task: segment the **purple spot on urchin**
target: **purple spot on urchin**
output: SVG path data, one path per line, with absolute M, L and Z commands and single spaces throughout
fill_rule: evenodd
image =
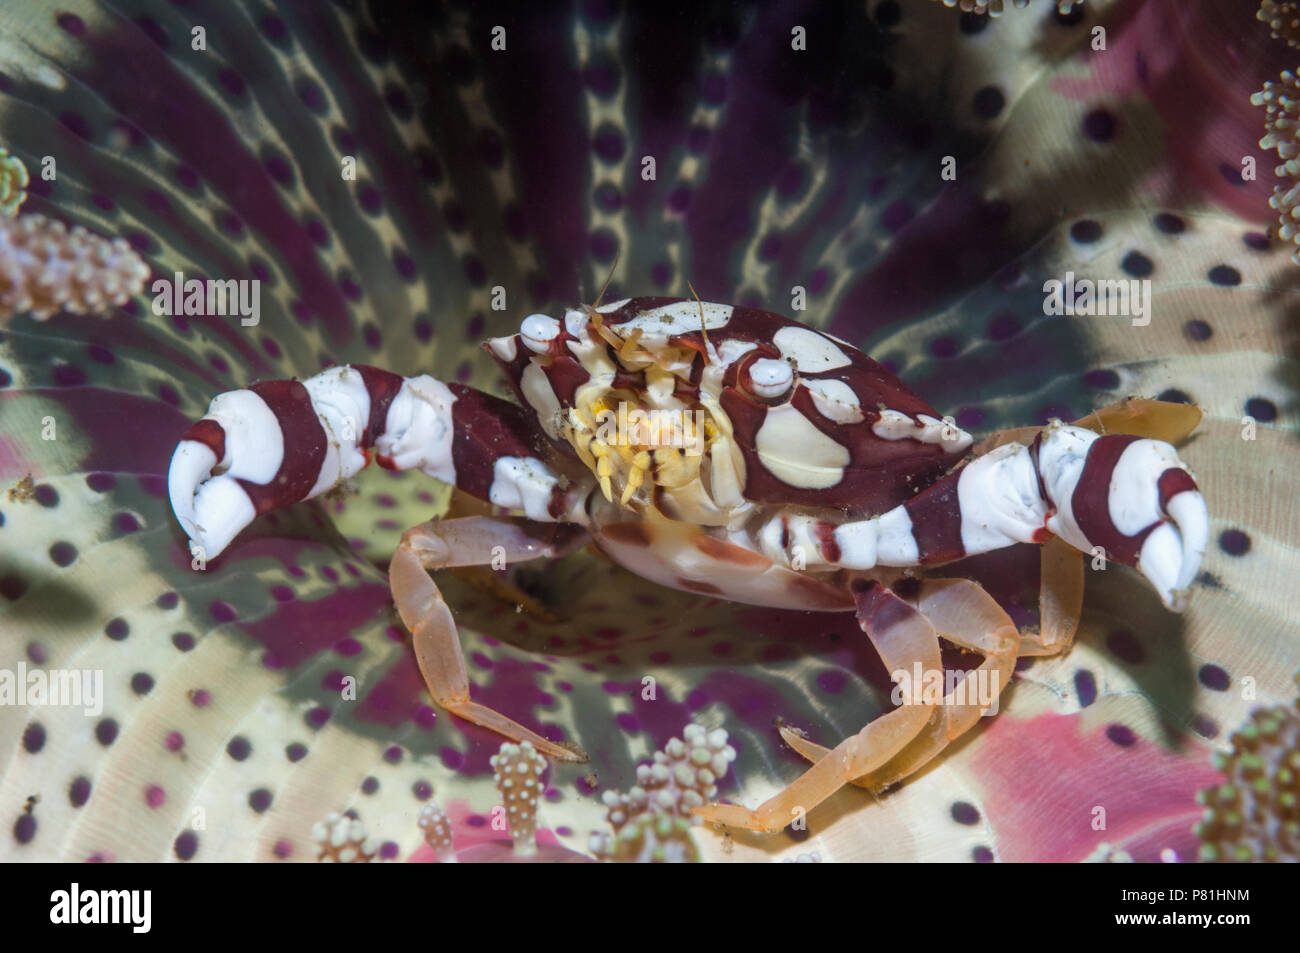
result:
M 264 336 L 261 340 L 261 344 L 264 351 L 267 355 L 273 359 L 279 359 L 282 354 L 281 348 L 275 340 L 268 336 Z
M 362 330 L 362 334 L 363 342 L 368 349 L 373 351 L 381 349 L 382 343 L 382 336 L 378 327 L 372 323 L 367 323 Z
M 449 746 L 444 746 L 439 753 L 443 765 L 450 770 L 457 771 L 463 767 L 465 762 L 465 757 L 463 753 Z
M 1213 333 L 1211 326 L 1205 321 L 1197 319 L 1193 319 L 1186 322 L 1183 327 L 1183 331 L 1185 336 L 1192 341 L 1201 342 L 1209 339 Z
M 251 753 L 252 749 L 251 742 L 246 738 L 242 736 L 236 736 L 230 740 L 226 747 L 227 754 L 235 761 L 244 761 Z
M 264 813 L 271 805 L 273 797 L 270 791 L 264 788 L 259 788 L 250 792 L 248 800 L 249 805 L 252 810 L 257 813 Z
M 993 863 L 995 859 L 994 853 L 990 847 L 980 845 L 972 849 L 972 858 L 975 863 Z
M 1108 142 L 1116 136 L 1118 121 L 1115 115 L 1105 108 L 1097 108 L 1087 113 L 1083 118 L 1081 126 L 1084 135 L 1089 139 L 1095 142 Z
M 615 715 L 615 722 L 620 729 L 627 733 L 635 733 L 641 730 L 639 720 L 633 713 L 626 712 Z
M 97 740 L 102 746 L 107 747 L 113 744 L 118 735 L 119 729 L 117 722 L 111 718 L 105 718 L 98 722 L 95 728 L 95 735 Z
M 22 740 L 23 748 L 30 754 L 36 754 L 43 748 L 46 740 L 46 733 L 44 727 L 38 722 L 33 722 L 28 725 L 23 734 Z
M 688 151 L 694 154 L 702 153 L 708 148 L 712 133 L 712 128 L 702 124 L 696 124 L 689 129 L 686 138 L 686 146 Z
M 334 644 L 333 648 L 336 653 L 345 657 L 351 657 L 359 654 L 362 650 L 362 646 L 359 641 L 350 637 L 340 639 L 340 640 Z
M 198 850 L 198 835 L 192 831 L 188 830 L 181 833 L 174 842 L 174 851 L 179 860 L 186 861 L 192 859 Z
M 473 287 L 481 287 L 486 283 L 487 277 L 486 267 L 477 256 L 469 255 L 464 259 L 464 272 L 467 280 Z
M 1117 745 L 1124 747 L 1132 746 L 1136 742 L 1137 738 L 1136 734 L 1128 726 L 1116 723 L 1107 726 L 1105 733 L 1108 740 Z
M 1198 670 L 1198 679 L 1206 688 L 1216 691 L 1227 691 L 1231 685 L 1231 680 L 1228 674 L 1223 668 L 1211 663 L 1207 663 Z
M 1243 243 L 1252 250 L 1264 252 L 1269 250 L 1271 246 L 1271 241 L 1269 237 L 1266 233 L 1252 231 L 1243 234 Z
M 1021 323 L 1018 317 L 1009 313 L 1003 313 L 993 317 L 989 324 L 987 329 L 990 339 L 996 341 L 1004 341 L 1015 337 L 1021 331 Z
M 77 365 L 63 363 L 55 366 L 52 374 L 52 378 L 55 385 L 61 387 L 71 387 L 83 385 L 87 380 L 87 374 Z
M 890 204 L 882 211 L 880 221 L 883 228 L 892 233 L 900 231 L 914 216 L 915 212 L 910 202 L 905 199 L 898 199 Z
M 23 814 L 18 817 L 13 829 L 14 838 L 20 844 L 26 844 L 33 840 L 37 829 L 37 822 L 35 816 L 31 814 Z
M 286 757 L 292 764 L 302 760 L 308 753 L 307 747 L 301 743 L 295 742 L 288 745 L 285 750 Z
M 189 695 L 190 701 L 195 707 L 204 708 L 210 704 L 211 700 L 211 693 L 205 689 L 198 689 L 193 691 Z
M 328 722 L 332 714 L 329 708 L 322 706 L 318 706 L 311 709 L 306 716 L 306 721 L 309 726 L 317 730 Z
M 209 356 L 209 363 L 217 372 L 224 375 L 229 374 L 230 370 L 229 366 L 225 359 L 219 355 L 214 354 Z
M 592 141 L 593 152 L 604 162 L 611 164 L 618 162 L 623 156 L 625 149 L 625 143 L 622 135 L 617 129 L 606 127 L 597 131 Z
M 977 808 L 968 802 L 959 801 L 953 803 L 950 810 L 950 813 L 954 821 L 963 825 L 973 825 L 978 823 L 980 819 L 980 814 Z
M 166 798 L 165 791 L 160 785 L 153 784 L 147 786 L 144 791 L 144 795 L 145 803 L 151 808 L 156 809 L 162 806 L 165 802 Z
M 823 691 L 830 694 L 840 694 L 847 685 L 847 677 L 844 672 L 836 669 L 820 672 L 816 678 L 817 685 Z
M 323 91 L 315 82 L 308 78 L 302 77 L 297 82 L 295 90 L 301 102 L 309 109 L 315 112 L 320 112 L 324 110 L 326 102 Z
M 1119 373 L 1112 369 L 1093 369 L 1084 374 L 1084 383 L 1090 387 L 1100 389 L 1116 389 L 1120 383 Z
M 958 409 L 955 418 L 958 427 L 968 430 L 980 427 L 985 421 L 987 416 L 985 411 L 979 407 L 967 406 Z
M 29 660 L 35 664 L 42 665 L 47 661 L 47 654 L 44 647 L 41 643 L 33 641 L 29 643 L 26 648 L 26 653 Z
M 367 183 L 359 185 L 357 190 L 358 200 L 363 210 L 368 214 L 374 216 L 379 214 L 382 210 L 383 203 L 380 193 L 373 185 Z
M 610 96 L 617 90 L 619 82 L 619 75 L 616 68 L 610 65 L 604 64 L 588 68 L 585 72 L 583 78 L 588 89 L 598 97 L 603 98 Z
M 937 358 L 944 359 L 953 357 L 958 353 L 959 345 L 956 337 L 945 335 L 932 339 L 929 344 L 929 348 L 931 355 Z
M 1210 739 L 1217 737 L 1220 732 L 1220 728 L 1217 722 L 1205 714 L 1199 713 L 1193 716 L 1190 723 L 1193 730 L 1198 734 L 1205 738 Z
M 234 621 L 238 618 L 238 614 L 234 606 L 223 600 L 216 600 L 210 604 L 209 609 L 211 616 L 216 623 L 221 624 Z
M 657 285 L 662 286 L 667 285 L 671 280 L 673 272 L 672 265 L 667 262 L 658 262 L 651 267 L 651 281 Z
M 614 258 L 618 245 L 616 235 L 610 229 L 599 229 L 590 235 L 588 242 L 589 249 L 593 257 L 602 263 L 609 262 Z
M 174 591 L 169 591 L 161 594 L 155 601 L 156 606 L 161 609 L 168 610 L 176 607 L 179 603 L 179 595 Z
M 1087 670 L 1080 670 L 1075 673 L 1074 683 L 1081 707 L 1087 707 L 1093 703 L 1097 696 L 1097 689 L 1095 679 L 1092 673 Z
M 430 706 L 424 705 L 420 705 L 416 710 L 413 720 L 417 727 L 423 730 L 430 730 L 436 725 L 437 717 L 436 710 Z
M 68 794 L 71 805 L 75 808 L 80 808 L 86 804 L 90 796 L 92 789 L 91 781 L 86 776 L 77 776 L 70 785 Z
M 173 730 L 167 734 L 164 740 L 164 745 L 167 750 L 174 753 L 181 750 L 184 745 L 184 736 L 178 731 Z
M 1244 532 L 1233 528 L 1222 532 L 1219 538 L 1219 545 L 1222 551 L 1229 555 L 1236 556 L 1243 556 L 1251 549 L 1251 538 Z
M 59 27 L 72 36 L 81 37 L 85 35 L 86 30 L 84 21 L 77 15 L 70 13 L 61 13 L 56 17 L 56 22 Z
M 412 792 L 415 798 L 421 802 L 428 801 L 432 796 L 433 790 L 431 784 L 424 780 L 417 780 L 412 786 Z
M 152 689 L 155 683 L 153 677 L 144 672 L 138 672 L 133 675 L 130 682 L 132 690 L 136 695 L 141 696 L 147 695 Z
M 393 262 L 395 270 L 404 281 L 413 282 L 417 276 L 417 267 L 413 258 L 403 250 L 398 248 L 393 251 Z
M 691 203 L 693 193 L 690 187 L 686 186 L 678 186 L 670 191 L 667 200 L 667 205 L 670 211 L 680 214 L 684 213 Z
M 191 633 L 185 632 L 179 632 L 172 635 L 172 643 L 179 651 L 186 652 L 191 651 L 194 647 L 196 643 L 195 637 Z
M 128 623 L 120 617 L 116 617 L 108 622 L 105 627 L 105 633 L 107 637 L 115 641 L 124 641 L 129 635 L 130 629 Z

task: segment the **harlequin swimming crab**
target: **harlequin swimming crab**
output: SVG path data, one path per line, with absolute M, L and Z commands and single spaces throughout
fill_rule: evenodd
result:
M 1132 399 L 1078 421 L 996 433 L 978 445 L 878 363 L 843 341 L 766 310 L 673 297 L 639 297 L 523 319 L 519 332 L 484 343 L 520 400 L 518 405 L 467 386 L 360 366 L 333 367 L 305 381 L 270 381 L 219 395 L 179 442 L 168 473 L 171 505 L 192 542 L 211 560 L 260 514 L 325 493 L 376 458 L 386 468 L 419 470 L 481 500 L 524 515 L 480 515 L 426 522 L 405 532 L 388 569 L 394 604 L 409 630 L 427 688 L 443 709 L 560 760 L 586 760 L 581 751 L 561 746 L 472 699 L 457 629 L 429 570 L 558 556 L 590 542 L 621 566 L 663 585 L 762 606 L 853 613 L 890 672 L 943 672 L 939 637 L 985 657 L 964 679 L 992 678 L 1000 693 L 1019 655 L 1060 653 L 1071 644 L 1081 609 L 1084 552 L 1139 568 L 1168 607 L 1178 610 L 1198 570 L 1209 531 L 1205 501 L 1173 446 L 1200 421 L 1195 407 Z M 914 773 L 991 707 L 957 694 L 961 681 L 944 694 L 918 692 L 830 750 L 786 728 L 781 733 L 814 766 L 757 810 L 717 803 L 697 809 L 708 820 L 766 832 L 780 829 L 849 782 L 878 790 Z M 928 568 L 1023 542 L 1043 546 L 1039 630 L 1021 633 L 999 605 L 973 580 L 930 577 Z

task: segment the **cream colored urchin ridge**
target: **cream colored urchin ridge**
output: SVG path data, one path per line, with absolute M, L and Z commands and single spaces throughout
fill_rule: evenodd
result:
M 1000 16 L 1005 10 L 1005 0 L 939 0 L 946 8 L 958 7 L 962 12 L 980 14 L 986 14 L 992 17 Z M 1057 0 L 1057 8 L 1060 13 L 1065 14 L 1070 12 L 1076 5 L 1080 5 L 1084 0 Z M 1013 5 L 1017 8 L 1023 8 L 1028 6 L 1030 0 L 1013 0 Z

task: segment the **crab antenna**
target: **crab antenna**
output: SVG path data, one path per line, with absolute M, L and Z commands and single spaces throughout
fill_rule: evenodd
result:
M 621 249 L 616 249 L 615 258 L 608 273 L 600 292 L 592 306 L 593 310 L 598 308 L 612 280 L 613 275 L 617 268 L 621 254 Z
M 688 286 L 700 309 L 701 325 L 701 330 L 704 342 L 705 348 L 703 355 L 705 365 L 709 363 L 708 353 L 709 343 L 706 322 L 702 302 L 692 284 L 688 281 Z

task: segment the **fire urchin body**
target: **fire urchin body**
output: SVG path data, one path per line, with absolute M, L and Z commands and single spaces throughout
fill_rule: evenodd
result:
M 589 541 L 625 568 L 663 585 L 751 604 L 793 609 L 853 611 L 890 671 L 942 672 L 938 636 L 985 656 L 982 666 L 967 675 L 1005 688 L 1018 654 L 1052 654 L 1068 647 L 1078 621 L 1083 583 L 1081 554 L 1101 550 L 1111 560 L 1140 568 L 1167 606 L 1178 609 L 1198 569 L 1208 534 L 1206 503 L 1171 444 L 1194 429 L 1200 412 L 1180 405 L 1134 400 L 1096 412 L 1081 422 L 997 433 L 971 451 L 973 440 L 873 360 L 843 341 L 767 311 L 687 299 L 642 297 L 523 319 L 519 333 L 486 342 L 523 406 L 428 376 L 406 378 L 367 366 L 335 367 L 303 382 L 269 381 L 218 396 L 176 448 L 168 478 L 173 509 L 193 544 L 213 559 L 258 515 L 327 492 L 375 458 L 386 468 L 420 470 L 480 499 L 525 515 L 434 520 L 407 531 L 389 567 L 392 591 L 432 696 L 448 711 L 565 761 L 584 757 L 471 700 L 456 627 L 428 569 L 558 556 Z M 961 683 L 940 698 L 919 693 L 830 750 L 783 728 L 785 740 L 815 763 L 802 777 L 756 810 L 716 803 L 697 810 L 712 821 L 775 831 L 849 781 L 878 789 L 910 775 L 976 722 L 986 706 L 968 702 Z M 1023 635 L 991 597 L 971 580 L 924 577 L 914 571 L 1020 543 L 1044 545 L 1040 632 Z

